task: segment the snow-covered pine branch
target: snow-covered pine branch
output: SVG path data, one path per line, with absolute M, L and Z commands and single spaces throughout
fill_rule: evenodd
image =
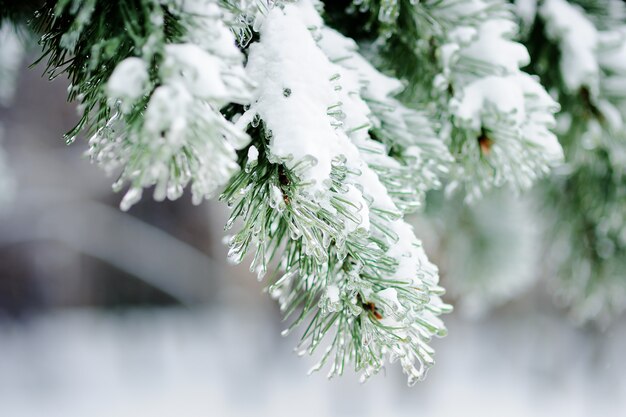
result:
M 360 97 L 359 106 L 368 106 L 361 120 L 344 120 L 350 136 L 361 149 L 370 167 L 376 171 L 397 207 L 405 212 L 413 211 L 422 205 L 426 191 L 439 188 L 441 184 L 441 179 L 447 175 L 452 159 L 444 142 L 435 132 L 435 128 L 426 112 L 408 108 L 393 96 L 401 92 L 404 87 L 400 81 L 379 72 L 362 56 L 358 53 L 358 47 L 354 41 L 327 27 L 320 20 L 306 23 L 320 29 L 318 44 L 330 60 L 342 67 L 340 75 L 346 102 L 354 101 L 353 97 Z
M 402 212 L 385 186 L 408 169 L 402 162 L 390 157 L 385 144 L 372 139 L 369 134 L 374 116 L 360 93 L 368 88 L 362 81 L 368 74 L 334 63 L 322 46 L 324 37 L 335 34 L 324 26 L 312 2 L 305 0 L 293 5 L 271 9 L 260 26 L 260 40 L 250 46 L 246 71 L 257 86 L 256 99 L 236 123 L 262 132 L 248 161 L 248 173 L 238 175 L 223 197 L 234 207 L 233 218 L 243 216 L 244 226 L 231 240 L 231 254 L 238 262 L 251 246 L 257 247 L 252 267 L 262 275 L 281 244 L 287 247 L 281 263 L 284 272 L 270 286 L 270 293 L 277 298 L 287 315 L 298 314 L 291 328 L 307 320 L 309 324 L 302 337 L 301 350 L 313 354 L 322 343 L 329 344 L 315 370 L 330 362 L 330 375 L 339 375 L 350 361 L 364 378 L 380 370 L 387 355 L 392 360 L 399 359 L 412 384 L 423 377 L 433 362 L 433 350 L 426 345 L 433 335 L 444 335 L 445 329 L 437 316 L 450 308 L 441 302 L 436 268 L 428 261 L 410 226 L 401 219 Z M 411 191 L 411 184 L 389 186 L 401 202 L 405 200 L 401 190 Z M 350 55 L 357 55 L 356 50 L 345 50 Z M 380 99 L 391 101 L 386 95 Z
M 518 30 L 508 2 L 501 0 L 470 0 L 461 2 L 454 0 L 413 2 L 401 0 L 380 1 L 370 0 L 361 3 L 360 9 L 368 9 L 384 23 L 380 27 L 381 35 L 377 43 L 389 66 L 414 85 L 405 98 L 409 102 L 433 108 L 431 112 L 440 122 L 440 134 L 446 141 L 455 161 L 451 168 L 448 190 L 464 188 L 467 201 L 476 200 L 487 189 L 508 185 L 519 191 L 526 189 L 562 160 L 562 151 L 555 136 L 550 130 L 554 125 L 553 115 L 559 106 L 547 93 L 536 79 L 521 71 L 520 67 L 529 64 L 529 56 L 524 46 L 511 40 Z
M 114 189 L 129 188 L 120 206 L 125 210 L 139 200 L 145 188 L 154 187 L 155 199 L 177 199 L 189 185 L 196 203 L 218 192 L 233 210 L 226 229 L 238 228 L 229 239 L 229 258 L 238 263 L 252 252 L 251 268 L 261 278 L 269 274 L 269 291 L 292 322 L 289 332 L 306 323 L 299 350 L 313 354 L 323 349 L 317 369 L 329 363 L 331 376 L 341 374 L 350 363 L 365 378 L 379 371 L 387 360 L 399 360 L 411 384 L 422 378 L 434 361 L 429 339 L 446 333 L 439 316 L 452 308 L 442 302 L 437 268 L 430 263 L 404 215 L 423 206 L 426 192 L 443 186 L 465 190 L 467 201 L 479 198 L 485 190 L 509 184 L 517 191 L 527 188 L 561 158 L 561 149 L 551 131 L 558 106 L 534 77 L 519 69 L 530 61 L 526 48 L 513 40 L 518 30 L 506 0 L 362 0 L 353 2 L 351 17 L 369 16 L 367 25 L 377 37 L 353 40 L 347 32 L 361 28 L 333 26 L 335 12 L 324 13 L 318 0 L 133 0 L 129 3 L 98 0 L 50 0 L 37 20 L 51 77 L 66 71 L 71 79 L 70 98 L 81 101 L 82 118 L 69 135 L 70 142 L 81 130 L 89 133 L 91 159 L 119 177 Z M 325 6 L 334 9 L 345 5 L 328 1 Z
M 181 196 L 185 187 L 190 184 L 195 204 L 211 196 L 238 170 L 236 150 L 248 142 L 247 136 L 231 124 L 219 111 L 225 104 L 248 102 L 251 95 L 251 85 L 244 76 L 243 56 L 236 45 L 234 36 L 225 24 L 231 17 L 214 0 L 174 1 L 142 0 L 138 9 L 123 3 L 109 5 L 93 0 L 85 2 L 75 0 L 58 2 L 48 24 L 60 31 L 66 29 L 62 36 L 46 38 L 52 64 L 71 54 L 69 73 L 73 77 L 72 96 L 78 97 L 84 110 L 83 117 L 69 139 L 85 126 L 91 131 L 89 157 L 109 172 L 119 174 L 113 189 L 118 190 L 130 185 L 120 205 L 125 211 L 140 199 L 144 188 L 154 186 L 154 199 L 175 199 Z M 108 19 L 126 28 L 121 33 L 106 31 L 101 23 Z M 87 35 L 99 37 L 93 45 L 83 38 Z
M 458 14 L 452 21 L 456 25 L 446 32 L 446 43 L 440 48 L 443 72 L 434 82 L 438 85 L 453 92 L 449 104 L 452 115 L 451 150 L 458 164 L 451 186 L 462 185 L 467 189 L 467 200 L 479 198 L 483 190 L 507 184 L 518 190 L 528 189 L 536 179 L 546 174 L 550 167 L 560 162 L 562 158 L 562 151 L 555 136 L 549 129 L 554 127 L 553 113 L 558 109 L 558 104 L 550 97 L 537 80 L 518 69 L 530 62 L 525 46 L 508 39 L 516 33 L 517 27 L 506 10 L 498 10 L 498 2 L 473 1 L 458 7 Z M 477 20 L 475 26 L 466 26 L 464 22 L 471 21 L 470 16 Z M 450 14 L 446 13 L 445 18 L 450 20 Z

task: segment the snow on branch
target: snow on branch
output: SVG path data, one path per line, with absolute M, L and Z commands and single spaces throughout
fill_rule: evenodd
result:
M 260 28 L 260 41 L 250 46 L 246 72 L 257 85 L 256 99 L 238 121 L 238 126 L 262 130 L 261 141 L 255 144 L 248 175 L 239 175 L 223 196 L 234 207 L 233 218 L 243 216 L 244 227 L 231 238 L 231 253 L 238 262 L 251 244 L 257 246 L 252 268 L 263 274 L 279 246 L 287 246 L 281 264 L 284 271 L 270 286 L 270 293 L 277 298 L 288 316 L 300 311 L 291 328 L 308 319 L 309 325 L 302 338 L 302 352 L 315 353 L 327 333 L 329 347 L 322 355 L 316 370 L 331 362 L 330 376 L 341 374 L 346 363 L 350 361 L 365 378 L 381 369 L 386 355 L 391 360 L 399 359 L 412 384 L 423 377 L 433 362 L 433 350 L 426 344 L 432 336 L 445 334 L 445 328 L 437 316 L 451 309 L 438 298 L 443 291 L 438 285 L 437 269 L 427 259 L 410 226 L 401 219 L 402 213 L 386 187 L 405 166 L 389 155 L 385 144 L 372 138 L 369 132 L 376 120 L 361 92 L 367 90 L 358 71 L 335 63 L 322 47 L 324 38 L 329 32 L 310 2 L 302 1 L 296 6 L 289 5 L 269 11 Z
M 485 13 L 485 17 L 474 26 L 457 26 L 447 32 L 442 57 L 443 73 L 435 82 L 453 92 L 449 102 L 452 125 L 450 148 L 457 161 L 449 189 L 463 187 L 467 191 L 466 200 L 471 201 L 480 198 L 483 192 L 495 186 L 509 185 L 515 190 L 525 190 L 562 161 L 562 150 L 552 130 L 555 126 L 554 114 L 560 107 L 543 88 L 537 79 L 519 69 L 530 62 L 526 47 L 509 39 L 518 29 L 511 16 Z M 489 2 L 484 2 L 480 10 L 484 10 Z M 464 14 L 460 13 L 459 18 L 462 23 Z

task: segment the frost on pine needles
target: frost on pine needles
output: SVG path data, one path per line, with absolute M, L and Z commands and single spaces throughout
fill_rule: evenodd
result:
M 479 199 L 481 192 L 494 186 L 510 185 L 517 190 L 525 190 L 562 160 L 562 150 L 555 136 L 550 130 L 555 124 L 553 113 L 558 110 L 558 104 L 550 97 L 537 80 L 519 69 L 529 63 L 529 56 L 524 46 L 509 39 L 518 30 L 509 15 L 490 16 L 487 2 L 471 2 L 477 5 L 479 21 L 475 26 L 457 26 L 446 33 L 446 44 L 442 46 L 444 61 L 444 71 L 436 82 L 454 91 L 449 102 L 452 118 L 451 150 L 459 164 L 450 187 L 461 185 L 467 189 L 467 199 Z M 467 19 L 467 15 L 459 15 L 459 23 Z
M 309 2 L 302 2 L 297 6 L 290 5 L 269 11 L 260 29 L 260 41 L 250 46 L 246 71 L 257 86 L 256 99 L 238 121 L 238 125 L 262 132 L 259 143 L 248 160 L 246 172 L 239 174 L 229 186 L 223 197 L 234 208 L 232 220 L 241 216 L 245 225 L 230 239 L 231 255 L 238 262 L 252 245 L 255 253 L 251 268 L 263 276 L 281 244 L 285 246 L 280 274 L 273 279 L 268 291 L 277 298 L 286 315 L 295 317 L 289 330 L 304 322 L 308 323 L 298 349 L 313 355 L 320 346 L 327 346 L 315 370 L 330 362 L 329 376 L 339 375 L 350 362 L 365 378 L 381 369 L 385 357 L 399 360 L 411 384 L 422 378 L 433 363 L 433 352 L 427 343 L 433 335 L 444 335 L 445 329 L 437 316 L 450 308 L 441 302 L 436 268 L 427 260 L 422 248 L 385 185 L 395 173 L 408 169 L 400 161 L 390 157 L 385 144 L 372 139 L 368 132 L 374 125 L 372 112 L 359 93 L 368 86 L 361 81 L 367 74 L 335 64 L 320 46 L 329 32 Z M 410 184 L 397 184 L 398 201 L 404 201 L 399 186 L 412 191 Z
M 236 46 L 234 36 L 225 24 L 229 18 L 215 0 L 173 1 L 142 0 L 139 8 L 123 3 L 108 6 L 94 1 L 81 3 L 77 0 L 57 2 L 57 17 L 49 16 L 50 24 L 59 31 L 66 29 L 57 50 L 53 48 L 57 38 L 43 38 L 50 46 L 50 62 L 60 60 L 67 54 L 75 54 L 68 71 L 76 80 L 71 87 L 71 93 L 81 100 L 85 112 L 76 129 L 70 135 L 70 140 L 85 125 L 91 133 L 89 155 L 92 160 L 118 176 L 113 189 L 129 188 L 121 202 L 121 208 L 126 210 L 140 199 L 144 188 L 154 186 L 154 199 L 175 199 L 181 196 L 185 187 L 190 184 L 195 204 L 211 196 L 238 170 L 236 150 L 247 144 L 248 138 L 220 113 L 221 107 L 229 103 L 242 103 L 250 100 L 251 86 L 243 71 L 243 55 Z M 94 7 L 102 19 L 118 20 L 126 29 L 121 33 L 109 33 L 96 21 L 84 21 Z M 85 31 L 100 33 L 102 39 L 93 46 L 82 38 Z
M 408 108 L 392 96 L 403 89 L 402 82 L 379 72 L 357 51 L 358 47 L 352 39 L 345 37 L 338 32 L 322 25 L 321 20 L 313 20 L 307 24 L 320 27 L 318 44 L 330 60 L 337 63 L 343 93 L 346 97 L 341 98 L 342 103 L 354 103 L 365 110 L 343 111 L 347 116 L 344 122 L 350 136 L 361 149 L 364 157 L 372 169 L 376 171 L 397 207 L 404 212 L 414 211 L 423 203 L 425 191 L 441 187 L 441 178 L 447 175 L 452 158 L 443 141 L 435 134 L 435 129 L 426 112 Z M 361 113 L 361 119 L 348 120 L 356 114 Z M 372 139 L 381 143 L 374 143 Z M 357 101 L 354 97 L 360 97 Z
M 551 130 L 554 126 L 554 115 L 559 106 L 547 93 L 535 78 L 519 69 L 530 62 L 526 47 L 510 39 L 518 32 L 508 1 L 500 0 L 428 0 L 416 2 L 366 0 L 358 2 L 360 10 L 369 10 L 377 21 L 380 35 L 376 45 L 391 68 L 411 81 L 413 88 L 404 94 L 406 101 L 429 108 L 434 120 L 439 119 L 439 132 L 445 139 L 455 162 L 451 166 L 448 190 L 464 189 L 467 201 L 477 200 L 487 189 L 507 185 L 517 191 L 527 189 L 562 159 L 562 149 Z
M 378 38 L 355 41 L 324 23 L 320 1 L 135 0 L 128 2 L 61 0 L 38 20 L 51 77 L 66 70 L 72 80 L 68 98 L 80 101 L 81 119 L 68 136 L 70 142 L 83 129 L 89 136 L 89 157 L 117 177 L 114 189 L 128 188 L 120 207 L 127 209 L 139 200 L 145 188 L 153 187 L 155 199 L 177 199 L 189 185 L 196 203 L 218 192 L 232 210 L 226 229 L 235 229 L 229 239 L 229 258 L 238 263 L 252 253 L 251 270 L 268 279 L 268 290 L 292 322 L 287 332 L 303 327 L 299 352 L 319 355 L 318 369 L 328 365 L 330 376 L 339 375 L 350 365 L 365 379 L 380 370 L 387 361 L 399 361 L 411 384 L 423 378 L 434 362 L 430 339 L 447 333 L 439 316 L 452 308 L 442 302 L 437 268 L 430 263 L 404 214 L 423 208 L 426 192 L 444 186 L 467 190 L 467 200 L 477 199 L 485 189 L 507 184 L 523 190 L 561 158 L 561 150 L 550 130 L 557 105 L 534 78 L 519 69 L 529 61 L 526 48 L 510 40 L 517 29 L 504 0 L 355 1 L 352 13 L 371 13 Z M 342 7 L 336 2 L 326 2 L 329 8 Z

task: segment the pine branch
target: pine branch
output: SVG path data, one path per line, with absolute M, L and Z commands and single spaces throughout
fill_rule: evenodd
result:
M 309 2 L 302 2 L 297 5 L 273 9 L 266 15 L 260 30 L 260 41 L 250 46 L 246 71 L 257 84 L 256 99 L 238 120 L 237 125 L 247 128 L 254 143 L 239 158 L 245 169 L 232 180 L 222 197 L 233 209 L 228 228 L 241 216 L 243 226 L 230 240 L 230 258 L 239 263 L 248 251 L 254 252 L 251 268 L 262 277 L 284 247 L 279 263 L 282 272 L 271 278 L 269 292 L 278 299 L 285 316 L 294 318 L 287 332 L 307 323 L 298 349 L 303 353 L 315 354 L 321 345 L 327 345 L 314 371 L 330 363 L 329 376 L 340 375 L 349 363 L 365 378 L 381 370 L 387 355 L 392 360 L 399 358 L 411 384 L 422 378 L 433 363 L 433 350 L 426 345 L 432 336 L 445 334 L 445 329 L 437 316 L 450 310 L 439 298 L 443 290 L 438 286 L 436 269 L 426 258 L 419 242 L 402 219 L 400 190 L 413 191 L 402 183 L 407 166 L 390 156 L 385 144 L 371 138 L 368 132 L 379 121 L 360 95 L 367 96 L 367 85 L 360 82 L 375 70 L 369 67 L 355 68 L 349 65 L 360 60 L 355 50 L 339 50 L 346 60 L 333 54 L 323 42 L 335 40 Z M 386 91 L 379 98 L 390 101 Z
M 392 72 L 408 81 L 408 87 L 400 98 L 413 107 L 423 107 L 430 110 L 439 127 L 438 133 L 445 138 L 455 161 L 450 167 L 451 177 L 448 190 L 465 189 L 468 201 L 477 200 L 485 190 L 507 184 L 519 191 L 526 189 L 539 178 L 545 175 L 562 157 L 560 148 L 550 129 L 555 125 L 552 116 L 559 107 L 541 87 L 538 82 L 520 71 L 519 66 L 528 64 L 528 55 L 522 45 L 508 40 L 517 30 L 507 2 L 495 0 L 478 0 L 463 3 L 454 1 L 425 1 L 414 4 L 409 0 L 359 1 L 352 10 L 356 15 L 367 9 L 378 22 L 371 25 L 379 30 L 377 49 Z M 511 92 L 506 97 L 497 91 Z
M 69 100 L 80 99 L 83 113 L 79 122 L 66 136 L 71 143 L 82 130 L 91 135 L 89 156 L 109 172 L 122 172 L 113 187 L 119 191 L 128 182 L 131 186 L 120 205 L 125 210 L 140 199 L 143 188 L 156 185 L 154 195 L 157 200 L 178 198 L 188 184 L 192 184 L 193 201 L 197 203 L 210 196 L 237 171 L 235 148 L 245 145 L 248 139 L 220 114 L 219 109 L 230 102 L 241 103 L 249 99 L 250 87 L 243 72 L 242 57 L 229 30 L 223 23 L 229 21 L 224 11 L 214 2 L 162 2 L 155 0 L 131 0 L 117 2 L 65 0 L 49 4 L 37 24 L 47 34 L 42 37 L 44 52 L 41 59 L 47 59 L 50 79 L 67 72 L 71 82 Z

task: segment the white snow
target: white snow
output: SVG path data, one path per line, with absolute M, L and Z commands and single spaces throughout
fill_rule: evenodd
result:
M 451 106 L 456 117 L 469 124 L 471 128 L 477 131 L 485 124 L 483 118 L 491 113 L 494 107 L 503 113 L 511 115 L 509 122 L 511 126 L 520 130 L 522 139 L 542 148 L 544 153 L 544 158 L 549 165 L 559 162 L 563 157 L 563 151 L 556 137 L 550 130 L 555 127 L 554 113 L 559 107 L 540 84 L 537 79 L 523 72 L 518 73 L 504 77 L 492 76 L 482 78 L 472 83 L 465 88 L 463 96 L 460 100 L 451 102 Z M 532 103 L 533 110 L 527 112 L 526 108 Z M 495 107 L 485 106 L 489 103 Z
M 515 78 L 516 83 L 520 86 L 528 102 L 534 105 L 533 111 L 528 111 L 527 116 L 527 121 L 522 126 L 522 135 L 523 139 L 532 143 L 542 149 L 544 159 L 548 165 L 555 165 L 561 162 L 564 157 L 562 148 L 556 136 L 552 131 L 556 128 L 556 123 L 554 113 L 559 110 L 560 106 L 546 91 L 541 85 L 537 78 L 525 73 L 519 72 Z
M 350 233 L 360 227 L 388 244 L 386 254 L 398 262 L 397 269 L 384 278 L 402 282 L 408 287 L 427 292 L 438 282 L 437 269 L 428 260 L 410 225 L 400 218 L 401 214 L 378 176 L 367 164 L 374 163 L 392 167 L 398 163 L 386 155 L 385 145 L 372 141 L 367 132 L 372 122 L 371 111 L 361 94 L 370 94 L 372 99 L 394 103 L 388 96 L 401 88 L 401 83 L 379 73 L 357 54 L 356 44 L 324 26 L 311 1 L 302 1 L 297 4 L 271 9 L 260 27 L 260 41 L 250 46 L 246 72 L 257 85 L 256 99 L 237 123 L 241 128 L 252 123 L 257 114 L 271 132 L 268 157 L 292 169 L 300 161 L 313 157 L 317 164 L 306 169 L 293 171 L 307 184 L 300 189 L 309 193 L 320 206 L 324 206 L 333 159 L 342 161 L 350 171 L 345 184 L 346 192 L 339 195 L 357 208 L 360 224 L 346 223 L 344 233 Z M 400 357 L 411 382 L 422 377 L 429 359 L 426 353 L 418 358 L 413 350 L 415 344 L 424 343 L 425 334 L 444 334 L 443 323 L 431 312 L 443 307 L 439 297 L 431 294 L 424 302 L 426 308 L 403 296 L 398 302 L 406 303 L 405 309 L 397 309 L 396 315 L 384 316 L 385 323 L 399 328 L 379 345 L 392 346 L 396 357 Z M 325 292 L 323 306 L 337 298 L 334 287 Z M 383 292 L 381 297 L 387 296 L 389 304 L 394 301 L 391 292 Z M 373 227 L 374 221 L 384 231 Z
M 335 285 L 330 284 L 326 288 L 326 296 L 331 304 L 334 304 L 339 302 L 339 288 Z
M 515 14 L 520 17 L 522 21 L 525 26 L 530 26 L 534 22 L 536 15 L 538 5 L 537 4 L 537 0 L 515 0 L 514 6 L 515 8 Z
M 599 33 L 599 44 L 601 47 L 598 51 L 598 61 L 602 68 L 622 75 L 626 74 L 626 27 L 624 27 L 619 30 Z
M 511 39 L 519 32 L 510 10 L 493 8 L 494 3 L 476 0 L 470 3 L 475 12 L 467 14 L 464 2 L 454 2 L 448 17 L 455 15 L 458 22 L 476 22 L 474 26 L 458 26 L 446 34 L 447 41 L 439 52 L 439 58 L 443 68 L 435 80 L 435 87 L 445 96 L 450 86 L 454 94 L 448 103 L 452 118 L 451 123 L 443 126 L 442 135 L 458 135 L 450 142 L 455 144 L 455 158 L 457 163 L 451 166 L 451 179 L 446 190 L 464 189 L 467 202 L 480 198 L 484 190 L 509 184 L 515 190 L 520 191 L 529 187 L 538 178 L 546 174 L 551 167 L 562 161 L 562 150 L 555 136 L 551 131 L 555 126 L 554 113 L 560 109 L 536 79 L 523 72 L 520 67 L 529 64 L 529 53 L 523 45 Z M 482 129 L 486 130 L 493 143 L 488 154 L 483 152 L 476 140 Z
M 106 126 L 90 139 L 89 156 L 111 173 L 122 168 L 121 176 L 113 188 L 120 190 L 125 183 L 130 183 L 130 189 L 120 205 L 126 210 L 141 197 L 141 188 L 155 185 L 154 197 L 158 200 L 179 198 L 187 184 L 191 185 L 192 201 L 197 204 L 204 198 L 208 198 L 238 170 L 236 150 L 248 145 L 249 137 L 224 117 L 218 110 L 226 103 L 249 103 L 253 86 L 246 77 L 243 65 L 243 55 L 236 46 L 234 36 L 222 20 L 226 13 L 215 0 L 175 0 L 164 5 L 173 13 L 187 13 L 187 18 L 181 21 L 186 30 L 180 44 L 158 44 L 164 40 L 155 35 L 149 38 L 139 57 L 128 57 L 116 67 L 107 83 L 107 93 L 111 107 L 119 103 L 122 114 L 114 113 Z M 125 126 L 123 114 L 129 112 L 143 94 L 150 95 L 142 128 L 132 130 Z M 158 46 L 164 47 L 163 61 L 158 64 L 158 79 L 153 81 L 159 86 L 154 88 L 149 79 L 149 65 Z M 151 16 L 152 24 L 162 25 L 162 13 L 154 12 Z
M 145 113 L 145 121 L 144 128 L 154 136 L 152 142 L 157 141 L 159 137 L 163 134 L 165 140 L 172 146 L 174 151 L 184 143 L 184 137 L 187 126 L 186 116 L 188 112 L 187 107 L 192 104 L 193 98 L 189 93 L 188 89 L 179 84 L 174 84 L 170 85 L 164 85 L 156 88 L 151 97 Z
M 502 19 L 494 19 L 485 22 L 479 28 L 477 36 L 467 47 L 463 48 L 461 54 L 466 57 L 489 63 L 490 65 L 501 68 L 506 73 L 517 72 L 520 66 L 525 66 L 530 62 L 530 58 L 527 49 L 519 43 L 508 40 L 504 36 L 511 36 L 516 32 L 517 26 L 514 22 Z
M 437 270 L 427 259 L 419 241 L 415 236 L 411 226 L 402 219 L 385 222 L 391 232 L 397 236 L 397 240 L 390 243 L 388 254 L 399 261 L 399 266 L 390 278 L 408 282 L 412 280 L 416 285 L 421 286 L 424 279 L 429 285 L 437 282 Z M 346 113 L 356 113 L 363 121 L 367 120 L 368 112 L 365 103 L 359 98 L 358 71 L 373 81 L 366 85 L 366 90 L 381 100 L 389 99 L 389 94 L 398 90 L 401 85 L 398 81 L 385 76 L 377 71 L 358 54 L 354 52 L 347 64 L 348 68 L 351 64 L 355 66 L 355 71 L 350 72 L 346 69 L 336 65 L 335 70 L 342 75 L 338 82 L 342 87 L 339 94 L 343 94 L 342 103 L 350 103 L 346 108 Z M 356 179 L 362 187 L 365 193 L 374 198 L 371 207 L 380 208 L 394 212 L 398 212 L 385 189 L 375 174 L 366 166 L 361 165 L 362 175 Z M 337 32 L 323 27 L 321 31 L 322 36 L 319 42 L 321 48 L 332 59 L 338 59 L 346 56 L 346 49 L 356 51 L 356 46 L 349 40 L 343 39 Z M 310 25 L 315 22 L 321 22 L 314 16 L 318 14 L 313 7 L 307 7 L 311 3 L 304 1 L 300 3 L 300 10 L 308 16 L 305 20 Z M 368 158 L 363 151 L 360 155 L 350 151 L 348 161 L 352 158 Z M 368 137 L 358 136 L 352 140 L 370 141 L 374 144 Z M 353 115 L 347 114 L 345 120 L 350 120 Z M 421 277 L 416 276 L 417 271 L 422 271 Z M 371 85 L 375 82 L 381 82 L 378 86 Z M 387 157 L 389 165 L 394 162 Z M 363 103 L 353 103 L 359 100 Z
M 383 102 L 391 99 L 392 95 L 401 91 L 403 87 L 402 83 L 398 79 L 387 76 L 375 69 L 363 56 L 358 53 L 358 47 L 353 40 L 342 35 L 333 29 L 324 26 L 321 31 L 321 37 L 318 41 L 318 44 L 331 61 L 333 61 L 355 72 L 359 77 L 359 82 L 365 84 L 362 93 L 369 98 Z
M 598 34 L 594 26 L 579 7 L 564 0 L 545 0 L 539 8 L 539 15 L 545 20 L 546 28 L 546 35 L 552 40 L 561 44 L 561 73 L 567 88 L 574 93 L 583 86 L 588 87 L 593 93 L 597 92 L 599 72 L 599 66 L 595 55 L 598 42 Z
M 230 93 L 224 83 L 222 79 L 221 71 L 224 64 L 218 57 L 211 55 L 198 46 L 190 43 L 183 44 L 173 44 L 165 46 L 165 59 L 160 68 L 163 78 L 172 81 L 179 80 L 183 82 L 188 90 L 195 96 L 201 98 L 209 100 L 214 100 L 227 101 Z
M 182 11 L 191 15 L 195 15 L 207 17 L 219 17 L 221 13 L 218 7 L 215 3 L 215 0 L 168 0 L 168 3 L 175 5 L 177 9 Z
M 367 105 L 358 97 L 359 83 L 354 76 L 329 60 L 316 44 L 301 14 L 304 9 L 288 5 L 284 9 L 274 8 L 267 16 L 261 29 L 261 42 L 251 45 L 246 70 L 251 79 L 258 84 L 257 98 L 247 113 L 236 123 L 240 126 L 250 123 L 255 114 L 259 115 L 271 133 L 269 156 L 291 168 L 304 159 L 314 157 L 315 165 L 298 174 L 312 195 L 322 199 L 328 189 L 332 162 L 335 158 L 346 158 L 346 164 L 362 174 L 351 178 L 375 201 L 375 205 L 385 210 L 396 211 L 395 207 L 375 173 L 364 163 L 358 150 L 344 132 L 369 123 Z M 361 210 L 364 226 L 368 222 Z M 339 87 L 335 89 L 332 79 Z M 286 89 L 290 91 L 289 95 L 284 94 Z M 356 205 L 363 205 L 357 200 Z
M 406 107 L 392 96 L 403 89 L 403 82 L 382 73 L 372 66 L 359 52 L 355 42 L 332 29 L 324 26 L 316 29 L 317 43 L 331 61 L 335 62 L 338 67 L 341 102 L 345 115 L 344 130 L 361 151 L 361 156 L 367 164 L 388 170 L 389 175 L 403 176 L 407 178 L 406 170 L 411 170 L 411 179 L 396 184 L 405 191 L 410 190 L 412 201 L 408 204 L 404 201 L 397 201 L 405 211 L 411 211 L 420 205 L 426 190 L 437 187 L 439 183 L 438 174 L 445 172 L 445 167 L 452 159 L 443 141 L 436 136 L 428 119 L 421 113 Z M 387 156 L 388 152 L 385 145 L 370 139 L 368 129 L 369 127 L 383 128 L 388 141 L 396 144 L 405 150 L 404 156 L 412 160 L 405 165 Z M 314 17 L 306 20 L 310 28 L 320 24 L 319 15 L 309 7 L 305 7 L 308 2 L 300 2 L 299 6 Z
M 475 39 L 478 33 L 477 28 L 469 26 L 460 26 L 450 30 L 450 31 L 447 35 L 448 40 L 457 46 L 469 44 L 471 41 Z
M 501 112 L 512 115 L 513 122 L 518 126 L 525 120 L 524 101 L 524 96 L 522 91 L 517 84 L 514 77 L 487 76 L 479 79 L 466 86 L 460 99 L 453 100 L 450 104 L 455 116 L 469 124 L 473 130 L 479 131 L 483 123 L 482 118 L 483 114 L 488 113 L 492 113 L 492 108 L 484 107 L 488 103 L 493 105 Z
M 258 84 L 255 101 L 247 113 L 253 117 L 258 114 L 272 133 L 270 144 L 271 156 L 285 163 L 290 168 L 307 156 L 313 157 L 317 164 L 302 173 L 303 181 L 311 182 L 314 190 L 323 193 L 330 176 L 332 160 L 343 152 L 340 143 L 347 139 L 341 137 L 341 132 L 331 126 L 327 112 L 329 107 L 338 104 L 330 85 L 330 79 L 334 75 L 332 66 L 316 45 L 305 25 L 293 15 L 298 12 L 288 5 L 284 12 L 278 8 L 271 9 L 260 30 L 261 41 L 250 46 L 246 71 L 250 78 Z M 249 118 L 244 115 L 237 124 L 248 123 Z M 288 88 L 291 92 L 287 98 L 284 92 Z
M 251 145 L 248 150 L 247 155 L 247 159 L 248 163 L 253 163 L 257 161 L 258 160 L 259 152 L 257 148 L 253 145 Z
M 135 57 L 128 57 L 119 63 L 115 68 L 107 82 L 107 94 L 112 98 L 120 101 L 122 112 L 128 112 L 139 98 L 148 92 L 147 91 L 149 81 L 148 66 L 141 58 Z
M 392 309 L 398 310 L 402 310 L 403 307 L 398 298 L 397 290 L 393 288 L 387 288 L 376 293 L 378 297 L 384 300 L 390 305 Z

